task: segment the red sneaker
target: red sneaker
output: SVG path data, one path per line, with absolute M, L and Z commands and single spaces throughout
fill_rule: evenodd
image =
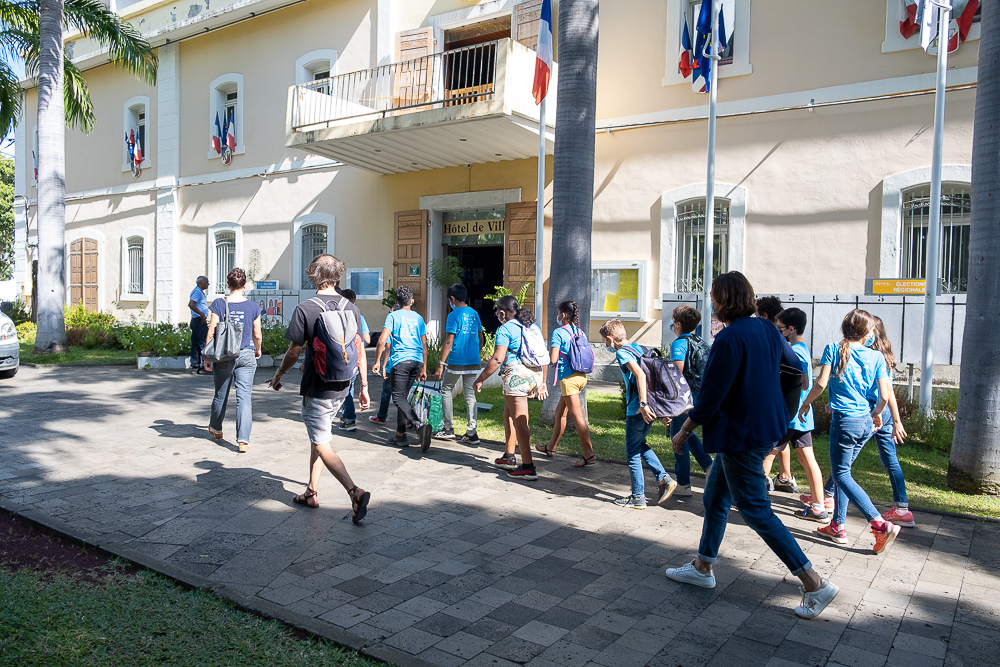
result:
M 385 424 L 387 420 L 383 419 L 379 419 L 376 415 L 375 417 L 374 415 L 369 417 L 369 421 L 373 423 L 381 424 Z
M 513 470 L 517 468 L 516 454 L 506 454 L 494 460 L 494 464 L 501 469 L 509 470 Z
M 846 545 L 848 541 L 846 530 L 832 523 L 830 525 L 822 526 L 817 529 L 817 533 L 837 544 Z
M 875 540 L 873 550 L 875 554 L 882 554 L 896 538 L 901 529 L 899 526 L 885 520 L 883 531 L 872 530 Z
M 915 521 L 912 512 L 905 508 L 895 507 L 881 515 L 883 519 L 901 527 L 915 527 Z
M 523 465 L 507 473 L 509 477 L 531 481 L 535 481 L 538 479 L 535 467 L 534 465 Z
M 830 510 L 834 510 L 834 498 L 831 496 L 825 496 L 824 501 L 824 505 L 825 509 Z M 812 505 L 812 494 L 803 494 L 798 497 L 802 503 L 806 505 Z

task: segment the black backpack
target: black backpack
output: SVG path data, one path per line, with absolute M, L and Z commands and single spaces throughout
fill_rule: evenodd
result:
M 696 393 L 701 391 L 703 378 L 711 348 L 708 344 L 695 334 L 684 334 L 688 341 L 688 346 L 683 374 L 691 390 Z

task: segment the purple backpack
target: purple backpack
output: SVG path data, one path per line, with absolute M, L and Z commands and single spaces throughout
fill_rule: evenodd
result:
M 687 412 L 694 407 L 690 388 L 682 373 L 672 361 L 662 355 L 658 348 L 646 348 L 636 345 L 630 345 L 632 351 L 641 355 L 636 361 L 646 377 L 647 405 L 657 418 L 669 417 L 674 418 Z
M 581 331 L 577 328 L 568 325 L 561 328 L 567 329 L 570 334 L 570 344 L 569 355 L 562 355 L 567 357 L 570 368 L 575 372 L 587 374 L 593 372 L 595 360 L 593 349 L 587 339 L 583 337 Z

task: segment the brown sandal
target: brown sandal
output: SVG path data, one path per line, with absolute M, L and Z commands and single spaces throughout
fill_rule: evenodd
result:
M 363 520 L 367 513 L 367 508 L 370 498 L 370 493 L 363 490 L 355 486 L 347 492 L 351 498 L 353 514 L 352 515 L 352 522 L 358 524 Z M 357 491 L 362 492 L 359 498 Z
M 553 458 L 558 445 L 551 448 L 547 445 L 543 447 L 537 445 L 533 448 L 538 452 L 543 454 L 549 458 Z
M 307 488 L 307 490 L 302 494 L 293 496 L 293 502 L 299 504 L 304 505 L 310 508 L 318 508 L 319 506 L 318 500 L 316 492 Z
M 584 457 L 582 456 L 575 461 L 572 467 L 583 467 L 596 464 L 597 459 L 596 454 L 589 457 Z

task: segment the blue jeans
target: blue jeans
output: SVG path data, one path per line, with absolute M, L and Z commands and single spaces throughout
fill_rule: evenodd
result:
M 896 452 L 896 445 L 892 438 L 893 422 L 890 409 L 886 407 L 883 411 L 882 416 L 883 425 L 874 435 L 878 448 L 880 461 L 888 473 L 892 489 L 894 502 L 898 505 L 904 506 L 908 504 L 904 475 L 898 460 Z
M 215 387 L 215 394 L 211 408 L 210 426 L 217 431 L 222 431 L 230 391 L 235 381 L 237 401 L 236 426 L 237 432 L 237 441 L 249 444 L 252 425 L 252 386 L 257 365 L 254 349 L 242 350 L 238 359 L 213 363 L 213 372 Z
M 347 422 L 352 422 L 356 420 L 356 411 L 353 397 L 355 380 L 358 377 L 356 373 L 350 382 L 349 392 L 344 401 L 343 408 L 343 419 Z
M 717 454 L 707 479 L 703 498 L 705 509 L 705 515 L 698 556 L 701 560 L 710 563 L 715 563 L 723 539 L 731 506 L 735 504 L 744 522 L 758 534 L 795 576 L 813 567 L 785 525 L 775 516 L 767 495 L 767 488 L 763 468 L 763 459 L 771 452 L 771 447 L 747 451 Z
M 389 407 L 392 396 L 392 385 L 390 377 L 383 378 L 379 406 L 376 415 L 377 419 L 381 421 L 386 421 Z
M 201 368 L 203 363 L 201 353 L 205 345 L 208 329 L 208 324 L 199 317 L 190 319 L 191 337 L 191 347 L 190 364 L 192 369 Z
M 713 462 L 712 456 L 704 452 L 703 445 L 696 434 L 691 433 L 684 446 L 682 454 L 675 454 L 675 473 L 678 484 L 684 486 L 689 486 L 691 482 L 690 477 L 690 454 L 694 455 L 695 459 L 705 472 Z M 671 420 L 670 429 L 671 438 L 680 432 L 689 413 L 685 413 Z
M 668 476 L 654 451 L 648 446 L 646 439 L 651 427 L 640 415 L 626 416 L 626 441 L 625 446 L 631 481 L 632 496 L 644 496 L 644 477 L 642 469 L 643 461 L 656 477 L 658 483 Z
M 844 416 L 835 412 L 832 419 L 830 431 L 830 455 L 832 476 L 836 486 L 833 522 L 843 524 L 846 519 L 848 499 L 865 515 L 866 520 L 870 521 L 878 517 L 879 513 L 866 493 L 851 476 L 851 468 L 854 461 L 860 453 L 864 445 L 873 435 L 873 424 L 870 415 L 854 416 Z

